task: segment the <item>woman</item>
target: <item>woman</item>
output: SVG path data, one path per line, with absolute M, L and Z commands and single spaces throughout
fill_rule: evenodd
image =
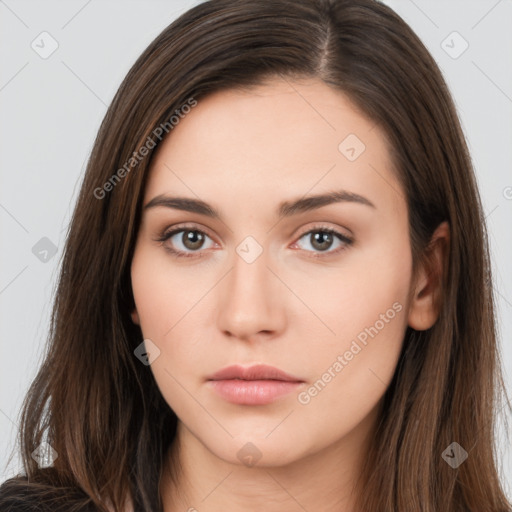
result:
M 202 510 L 448 511 L 511 511 L 500 484 L 493 452 L 493 421 L 504 392 L 497 347 L 488 250 L 482 208 L 468 151 L 452 100 L 437 65 L 414 33 L 390 8 L 371 0 L 236 1 L 212 0 L 193 7 L 162 32 L 135 63 L 110 106 L 93 149 L 70 228 L 55 303 L 48 354 L 25 400 L 20 437 L 25 474 L 4 483 L 0 495 L 1 510 L 115 510 L 155 511 Z M 40 463 L 40 446 L 51 446 L 53 465 Z

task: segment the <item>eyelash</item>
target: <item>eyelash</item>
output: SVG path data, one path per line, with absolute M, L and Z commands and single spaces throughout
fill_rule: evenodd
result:
M 339 253 L 344 250 L 349 246 L 353 244 L 354 240 L 331 228 L 322 226 L 317 226 L 301 234 L 297 240 L 297 241 L 307 235 L 318 232 L 331 234 L 337 237 L 344 245 L 333 251 L 315 252 L 308 257 L 317 258 L 321 258 L 331 256 Z M 164 230 L 161 235 L 157 237 L 154 241 L 159 242 L 163 245 L 168 240 L 173 236 L 178 233 L 186 231 L 191 231 L 200 233 L 210 238 L 211 238 L 208 234 L 194 226 L 180 226 L 170 231 Z M 201 251 L 201 250 L 189 253 L 174 249 L 168 246 L 164 246 L 164 249 L 170 253 L 175 257 L 180 258 L 199 258 L 204 257 L 205 250 Z M 309 253 L 313 251 L 305 251 Z

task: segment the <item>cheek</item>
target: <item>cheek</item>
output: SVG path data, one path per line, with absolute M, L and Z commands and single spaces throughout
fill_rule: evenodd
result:
M 174 410 L 182 411 L 191 400 L 182 386 L 193 380 L 194 389 L 205 372 L 203 366 L 208 359 L 207 352 L 211 347 L 207 333 L 212 329 L 207 325 L 212 319 L 205 307 L 208 302 L 207 294 L 214 286 L 216 277 L 211 271 L 195 272 L 190 266 L 186 272 L 170 260 L 168 255 L 162 250 L 158 251 L 141 246 L 134 256 L 131 269 L 132 289 L 142 332 L 144 339 L 149 339 L 159 348 L 159 355 L 149 366 L 163 397 Z M 195 415 L 201 413 L 194 410 Z
M 132 289 L 142 332 L 144 339 L 150 339 L 158 348 L 160 352 L 150 365 L 150 369 L 164 398 L 173 410 L 182 411 L 194 405 L 180 383 L 185 385 L 188 376 L 193 375 L 196 370 L 191 355 L 192 347 L 195 346 L 194 337 L 197 333 L 197 324 L 193 320 L 198 298 L 197 290 L 191 285 L 190 280 L 174 268 L 160 255 L 141 246 L 135 253 L 131 268 Z M 193 410 L 196 415 L 201 412 Z
M 364 343 L 356 337 L 339 350 L 333 351 L 324 359 L 324 363 L 308 387 L 297 396 L 296 420 L 302 431 L 308 433 L 310 444 L 308 451 L 312 454 L 346 436 L 358 436 L 357 432 L 364 432 L 369 425 L 378 418 L 378 407 L 394 375 L 400 353 L 404 331 L 402 327 L 403 309 L 390 323 L 376 334 L 369 334 Z M 295 442 L 301 442 L 300 434 L 293 431 L 288 434 L 296 437 Z
M 305 315 L 298 321 L 309 327 L 306 331 L 315 332 L 322 340 L 321 346 L 331 353 L 350 345 L 350 341 L 360 334 L 364 340 L 364 330 L 376 325 L 379 332 L 379 338 L 385 338 L 381 333 L 392 333 L 395 328 L 401 334 L 406 323 L 405 314 L 397 315 L 399 309 L 404 313 L 407 308 L 407 301 L 411 282 L 412 260 L 407 236 L 402 236 L 400 230 L 374 237 L 373 241 L 361 247 L 349 249 L 338 264 L 325 267 L 310 265 L 309 272 L 303 271 L 299 280 L 296 271 L 286 271 L 288 282 L 294 282 L 294 292 L 303 299 L 314 314 Z
M 309 357 L 310 376 L 309 385 L 296 399 L 305 408 L 304 420 L 316 423 L 326 421 L 328 416 L 336 425 L 355 426 L 371 411 L 382 397 L 393 377 L 402 347 L 406 326 L 406 308 L 401 302 L 395 301 L 361 314 L 348 325 L 339 324 L 339 335 L 336 342 L 323 345 L 319 343 L 314 358 Z M 360 323 L 356 328 L 354 322 Z
M 308 451 L 313 452 L 352 432 L 357 432 L 374 414 L 394 375 L 402 347 L 407 321 L 404 291 L 401 301 L 399 290 L 378 293 L 373 289 L 374 295 L 360 307 L 347 302 L 344 309 L 338 309 L 338 323 L 333 323 L 337 337 L 327 336 L 316 340 L 315 350 L 307 350 L 309 356 L 303 360 L 304 367 L 308 369 L 308 386 L 296 396 L 296 419 L 302 431 L 310 433 L 309 438 L 311 445 Z M 298 436 L 295 442 L 301 442 L 300 434 L 293 432 L 291 436 Z
M 325 334 L 315 348 L 315 357 L 307 359 L 311 372 L 311 385 L 298 397 L 298 401 L 305 410 L 303 418 L 305 422 L 311 422 L 310 428 L 319 427 L 328 415 L 337 426 L 353 427 L 373 409 L 382 397 L 393 377 L 401 350 L 407 325 L 407 299 L 411 276 L 412 261 L 407 241 L 396 238 L 395 243 L 380 244 L 359 253 L 338 276 L 338 283 L 330 283 L 325 290 L 323 305 L 321 301 L 317 302 L 318 310 L 336 335 Z
M 170 261 L 170 257 L 161 248 L 157 250 L 140 247 L 134 254 L 131 269 L 131 275 L 132 289 L 141 327 L 144 337 L 162 341 L 166 336 L 170 336 L 173 329 L 194 307 L 208 288 L 200 276 L 196 276 L 198 280 L 192 279 L 190 272 L 180 272 L 179 268 Z

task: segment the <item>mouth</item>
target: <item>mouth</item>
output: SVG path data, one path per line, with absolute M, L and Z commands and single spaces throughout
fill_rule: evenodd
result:
M 263 405 L 271 403 L 284 396 L 294 391 L 306 381 L 284 372 L 277 368 L 266 365 L 256 365 L 249 367 L 243 367 L 239 365 L 233 365 L 225 368 L 208 377 L 207 383 L 220 397 L 229 402 L 241 405 Z

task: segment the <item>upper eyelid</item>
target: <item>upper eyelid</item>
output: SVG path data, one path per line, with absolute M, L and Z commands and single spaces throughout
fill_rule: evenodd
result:
M 215 237 L 210 234 L 208 229 L 196 224 L 186 225 L 188 224 L 182 225 L 178 224 L 166 229 L 162 230 L 162 237 L 168 237 L 173 236 L 182 231 L 188 230 L 201 232 L 208 236 L 216 243 Z M 338 235 L 347 240 L 353 241 L 353 237 L 352 234 L 348 235 L 341 232 L 341 228 L 336 228 L 324 225 L 322 225 L 322 221 L 319 220 L 320 224 L 306 228 L 298 234 L 294 236 L 294 243 L 304 236 L 314 231 L 331 230 L 335 232 L 334 235 L 338 237 Z
M 173 236 L 179 232 L 188 230 L 193 231 L 197 231 L 205 234 L 212 239 L 216 238 L 210 234 L 207 228 L 200 227 L 196 225 L 180 225 L 178 224 L 171 227 L 165 228 L 162 232 L 162 237 L 166 237 L 172 235 Z

